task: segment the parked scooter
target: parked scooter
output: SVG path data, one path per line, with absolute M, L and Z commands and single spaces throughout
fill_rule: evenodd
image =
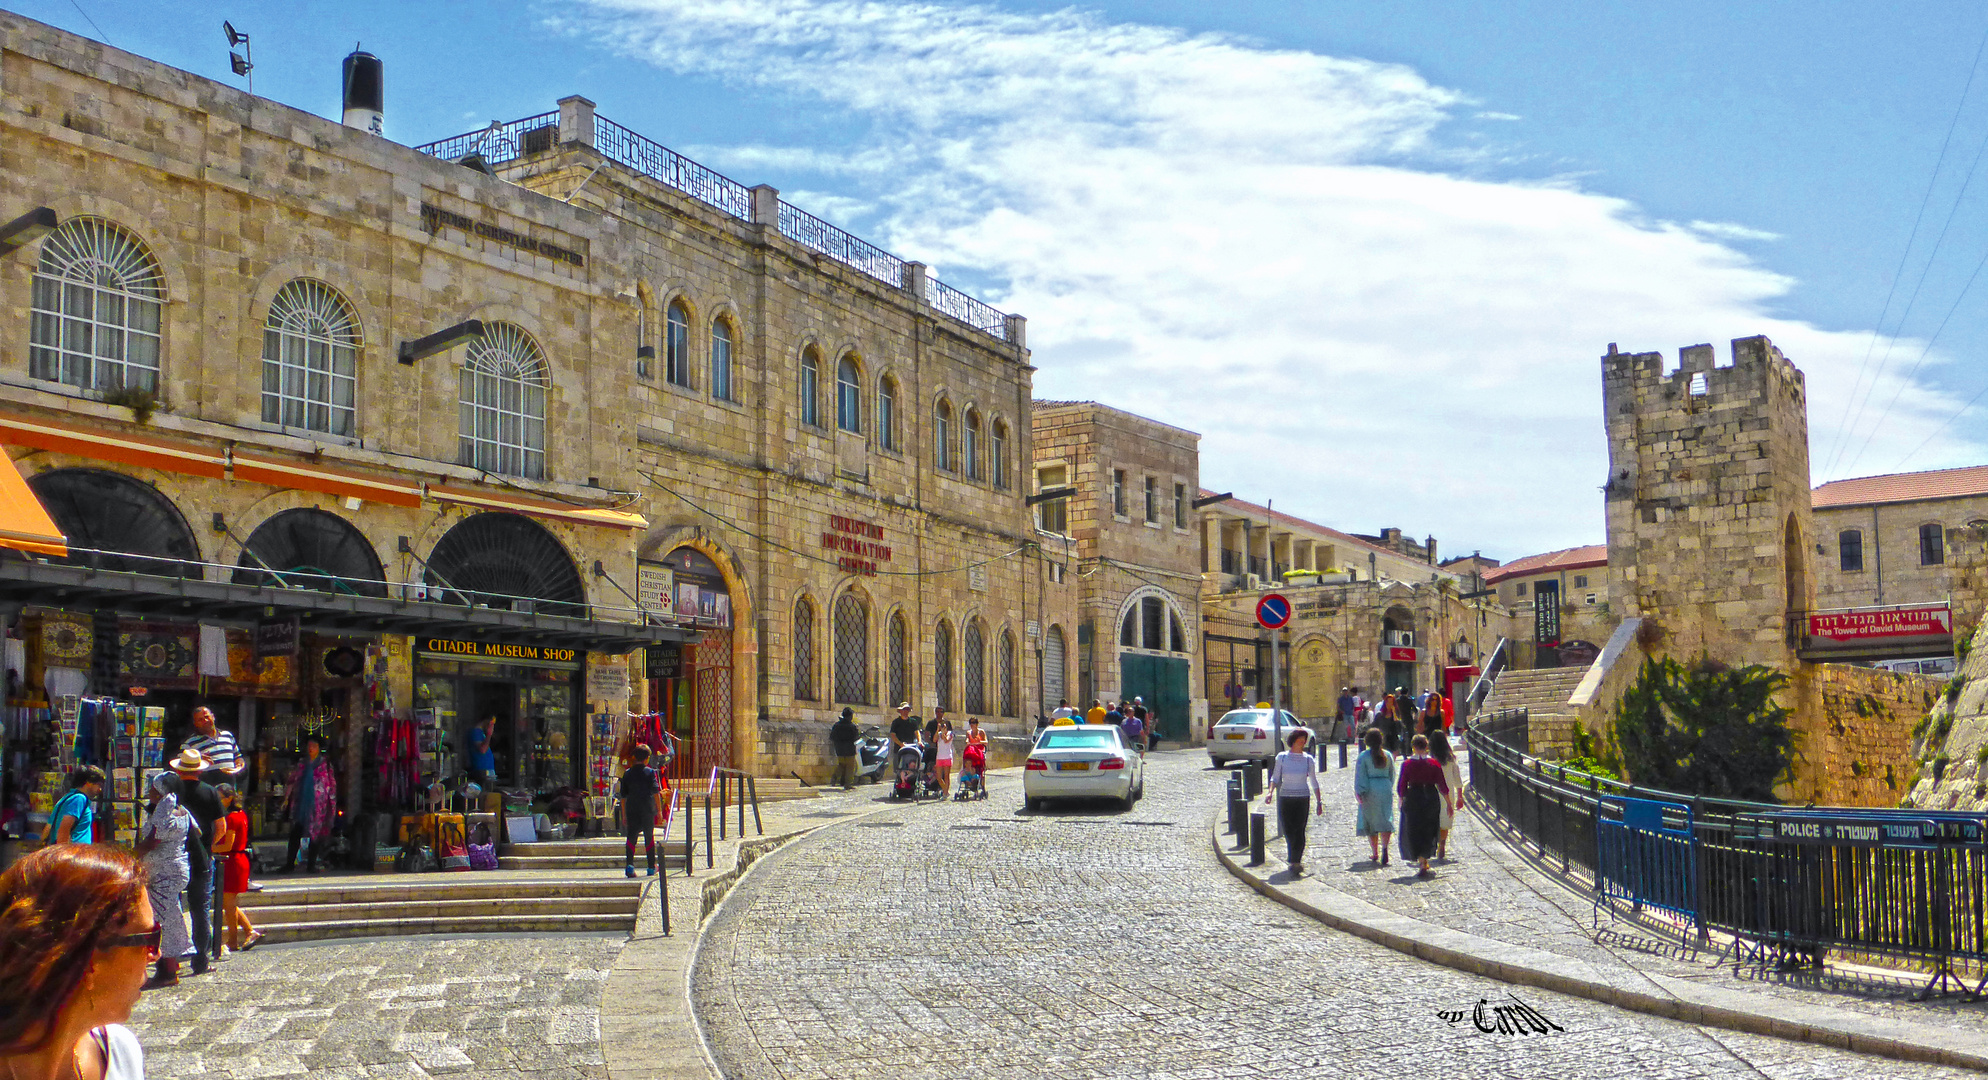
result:
M 890 757 L 890 741 L 888 736 L 879 733 L 875 727 L 868 727 L 857 743 L 856 779 L 878 783 Z

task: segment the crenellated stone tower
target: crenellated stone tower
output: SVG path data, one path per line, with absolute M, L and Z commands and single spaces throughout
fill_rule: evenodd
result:
M 1809 564 L 1813 534 L 1804 376 L 1766 337 L 1734 339 L 1730 366 L 1717 366 L 1711 344 L 1684 347 L 1677 371 L 1667 374 L 1662 353 L 1620 353 L 1612 342 L 1601 362 L 1610 469 L 1605 491 L 1611 603 L 1621 616 L 1645 618 L 1644 642 L 1654 651 L 1685 657 L 1705 652 L 1730 664 L 1769 664 L 1802 679 L 1789 628 L 1792 613 L 1808 611 L 1813 593 Z

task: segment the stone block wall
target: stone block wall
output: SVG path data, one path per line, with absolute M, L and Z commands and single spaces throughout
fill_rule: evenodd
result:
M 1914 769 L 1911 744 L 1914 733 L 1939 699 L 1945 681 L 1930 677 L 1848 665 L 1814 664 L 1813 676 L 1820 689 L 1821 716 L 1799 729 L 1798 758 L 1791 784 L 1795 800 L 1826 805 L 1877 807 L 1894 806 L 1910 790 Z

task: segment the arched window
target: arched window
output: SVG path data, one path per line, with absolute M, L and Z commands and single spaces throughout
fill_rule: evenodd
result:
M 815 614 L 811 601 L 804 597 L 796 601 L 793 619 L 793 695 L 796 700 L 817 701 L 815 681 Z
M 1008 429 L 1005 421 L 998 420 L 993 424 L 990 457 L 990 476 L 992 484 L 996 489 L 1004 489 L 1008 488 L 1007 453 Z
M 1048 707 L 1055 708 L 1055 703 L 1067 697 L 1066 686 L 1066 659 L 1067 647 L 1065 635 L 1060 626 L 1052 625 L 1044 636 L 1043 647 L 1042 695 L 1044 704 Z
M 320 282 L 300 278 L 283 285 L 270 304 L 264 331 L 262 381 L 262 421 L 341 436 L 353 435 L 358 327 L 350 308 L 337 292 Z
M 850 591 L 838 598 L 834 607 L 835 701 L 853 704 L 874 704 L 869 682 L 868 622 L 869 606 L 860 594 Z
M 480 512 L 460 520 L 440 539 L 427 557 L 424 578 L 429 599 L 445 603 L 580 618 L 587 617 L 586 590 L 574 560 L 556 536 L 536 521 L 522 515 L 500 512 Z
M 160 368 L 162 307 L 165 300 L 164 281 L 156 263 L 135 236 L 108 221 L 90 216 L 65 219 L 44 242 L 32 284 L 29 366 L 32 377 L 65 383 L 85 390 L 112 391 L 125 386 L 155 391 Z
M 934 670 L 936 702 L 939 706 L 953 708 L 952 628 L 950 623 L 942 619 L 937 624 L 934 641 Z
M 969 480 L 981 480 L 980 444 L 981 428 L 981 418 L 976 410 L 968 409 L 965 420 L 963 454 L 964 470 Z
M 1120 645 L 1126 647 L 1139 647 L 1139 625 L 1138 621 L 1139 609 L 1136 605 L 1126 611 L 1121 625 L 1120 640 Z
M 887 376 L 879 379 L 876 412 L 876 425 L 879 443 L 885 449 L 894 451 L 901 448 L 896 431 L 896 412 L 897 388 L 894 380 Z
M 900 613 L 893 615 L 890 623 L 889 638 L 888 704 L 911 701 L 909 669 L 910 646 L 908 624 L 904 616 Z
M 984 630 L 979 620 L 975 619 L 966 624 L 962 638 L 962 671 L 965 690 L 965 712 L 970 715 L 987 713 L 985 666 L 986 659 L 985 650 Z
M 490 322 L 483 336 L 470 342 L 460 376 L 459 463 L 493 473 L 541 479 L 545 476 L 545 425 L 549 377 L 544 358 L 535 342 L 521 329 L 508 323 Z
M 28 479 L 28 485 L 68 544 L 69 554 L 51 561 L 127 573 L 199 578 L 201 553 L 192 529 L 174 503 L 152 485 L 114 471 L 71 467 L 46 470 Z
M 1015 667 L 1016 647 L 1012 632 L 1004 630 L 999 640 L 997 677 L 1000 714 L 1005 717 L 1018 716 L 1017 683 Z
M 689 316 L 681 301 L 672 301 L 667 310 L 665 331 L 666 377 L 670 383 L 687 388 L 692 386 L 691 367 L 688 346 Z
M 713 397 L 724 401 L 733 401 L 733 334 L 729 323 L 722 318 L 713 320 L 711 334 L 711 384 Z
M 820 363 L 818 354 L 811 348 L 804 352 L 801 362 L 799 389 L 800 422 L 805 426 L 820 427 L 819 404 L 819 389 Z
M 952 409 L 949 403 L 943 399 L 938 402 L 935 417 L 934 450 L 934 467 L 943 471 L 950 471 L 953 467 L 951 449 Z
M 255 528 L 244 545 L 233 580 L 235 584 L 262 587 L 304 589 L 348 595 L 387 596 L 382 567 L 370 543 L 354 526 L 333 514 L 314 508 L 297 508 L 279 512 Z
M 856 360 L 851 356 L 845 356 L 839 361 L 837 373 L 837 426 L 845 432 L 861 433 L 861 380 Z

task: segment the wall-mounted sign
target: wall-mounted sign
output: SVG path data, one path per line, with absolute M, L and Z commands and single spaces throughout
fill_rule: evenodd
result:
M 585 265 L 585 257 L 578 252 L 486 222 L 478 221 L 425 202 L 420 205 L 423 229 L 432 234 L 446 227 L 578 267 Z
M 892 549 L 882 542 L 886 534 L 881 526 L 840 515 L 829 515 L 829 530 L 821 533 L 821 548 L 838 553 L 837 565 L 844 572 L 875 576 L 880 564 L 891 561 Z
M 617 657 L 594 657 L 590 662 L 587 673 L 587 695 L 590 700 L 609 703 L 618 703 L 627 697 L 629 687 L 628 670 L 624 659 Z
M 1560 590 L 1558 580 L 1542 580 L 1534 584 L 1535 644 L 1539 646 L 1557 646 L 1560 638 Z
M 676 588 L 674 570 L 665 563 L 640 561 L 637 570 L 637 594 L 638 606 L 647 614 L 653 617 L 668 618 L 674 615 L 676 610 Z
M 1419 661 L 1419 649 L 1415 647 L 1401 646 L 1384 646 L 1383 651 L 1383 659 L 1389 662 L 1401 662 L 1412 663 Z
M 666 642 L 648 646 L 645 651 L 646 677 L 651 680 L 680 678 L 682 674 L 682 656 L 680 644 L 673 642 Z
M 568 664 L 577 662 L 581 654 L 570 648 L 474 641 L 433 637 L 419 638 L 419 650 L 424 653 L 459 659 L 503 662 L 522 664 Z
M 1949 636 L 1952 632 L 1951 609 L 1947 604 L 1862 609 L 1812 614 L 1808 617 L 1808 636 L 1835 642 L 1864 642 L 1888 638 Z
M 294 655 L 298 649 L 299 635 L 299 622 L 296 618 L 260 619 L 255 629 L 254 645 L 256 658 L 282 657 Z
M 970 591 L 981 592 L 987 591 L 988 583 L 986 566 L 973 566 L 968 569 L 968 583 Z

